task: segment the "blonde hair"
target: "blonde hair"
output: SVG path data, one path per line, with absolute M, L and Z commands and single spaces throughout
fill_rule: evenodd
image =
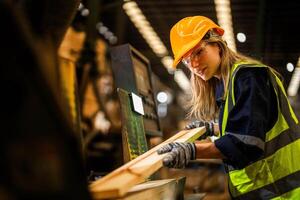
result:
M 195 75 L 191 72 L 191 98 L 189 104 L 190 109 L 187 117 L 194 117 L 199 120 L 204 121 L 210 121 L 215 120 L 218 116 L 219 110 L 216 104 L 215 93 L 215 89 L 218 79 L 214 77 L 206 81 Z M 220 65 L 221 79 L 224 84 L 224 94 L 226 94 L 229 80 L 230 76 L 230 71 L 233 65 L 238 61 L 244 61 L 251 62 L 255 64 L 260 63 L 260 62 L 256 60 L 243 55 L 239 53 L 234 52 L 228 48 L 226 42 L 219 36 L 214 35 L 209 38 L 204 40 L 208 45 L 213 44 L 217 44 L 220 49 L 220 54 L 221 60 Z

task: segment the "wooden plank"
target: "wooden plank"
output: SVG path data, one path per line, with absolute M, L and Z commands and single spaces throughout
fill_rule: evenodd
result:
M 135 185 L 145 181 L 148 177 L 162 167 L 162 158 L 166 155 L 158 155 L 156 151 L 161 147 L 166 144 L 172 142 L 190 142 L 195 140 L 203 134 L 205 133 L 205 127 L 201 127 L 196 129 L 188 130 L 184 130 L 178 133 L 164 142 L 160 144 L 143 154 L 112 172 L 99 180 L 96 181 L 90 185 L 90 190 L 92 194 L 95 199 L 114 198 L 123 196 L 127 191 Z

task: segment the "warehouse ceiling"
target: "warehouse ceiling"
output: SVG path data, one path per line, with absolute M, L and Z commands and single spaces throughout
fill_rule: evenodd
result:
M 234 34 L 241 32 L 245 33 L 247 38 L 246 43 L 240 43 L 236 42 L 237 50 L 247 55 L 261 59 L 267 64 L 276 68 L 279 72 L 283 74 L 287 85 L 291 77 L 292 73 L 286 70 L 286 64 L 291 61 L 295 66 L 300 55 L 300 39 L 299 35 L 300 15 L 300 1 L 292 0 L 281 1 L 275 0 L 231 0 L 231 8 Z M 169 31 L 173 24 L 174 24 L 183 17 L 195 15 L 203 15 L 208 17 L 217 22 L 214 0 L 142 0 L 136 2 L 150 23 L 172 55 L 169 40 Z M 167 85 L 172 88 L 178 88 L 173 79 L 173 75 L 169 74 L 160 61 L 134 26 L 122 8 L 123 1 L 118 1 L 105 0 L 100 1 L 99 18 L 118 38 L 118 44 L 129 43 L 137 49 L 149 59 L 151 63 L 152 71 Z

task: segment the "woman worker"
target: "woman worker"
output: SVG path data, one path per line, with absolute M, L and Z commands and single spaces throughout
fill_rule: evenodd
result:
M 158 150 L 159 154 L 167 153 L 162 162 L 166 167 L 181 168 L 186 166 L 190 160 L 198 158 L 218 158 L 223 160 L 229 179 L 229 190 L 233 199 L 300 199 L 300 130 L 298 121 L 287 98 L 285 90 L 278 74 L 274 70 L 258 61 L 235 52 L 228 48 L 226 43 L 222 38 L 224 30 L 209 19 L 203 16 L 195 16 L 182 19 L 173 26 L 170 32 L 170 38 L 174 59 L 174 68 L 181 61 L 191 72 L 191 87 L 192 93 L 190 114 L 208 125 L 218 117 L 220 136 L 215 142 L 199 143 L 169 143 Z M 206 126 L 209 133 L 213 132 L 212 126 Z

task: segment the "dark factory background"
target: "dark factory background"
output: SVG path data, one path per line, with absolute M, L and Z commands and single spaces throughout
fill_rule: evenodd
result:
M 2 160 L 0 170 L 0 199 L 91 199 L 88 184 L 100 178 L 182 130 L 188 122 L 186 102 L 189 97 L 189 71 L 180 64 L 177 70 L 171 69 L 172 55 L 169 38 L 169 32 L 173 24 L 183 17 L 195 15 L 203 15 L 212 19 L 225 29 L 227 41 L 231 48 L 244 54 L 261 60 L 282 74 L 287 94 L 298 117 L 300 116 L 299 90 L 300 76 L 300 40 L 298 36 L 300 13 L 300 2 L 289 0 L 285 1 L 271 0 L 234 0 L 228 1 L 214 0 L 158 0 L 128 1 L 114 0 L 47 0 L 43 1 L 25 0 L 5 0 L 0 2 L 1 38 L 1 128 L 0 153 Z M 185 193 L 210 193 L 212 199 L 228 199 L 224 175 L 220 161 L 203 161 L 183 171 L 162 169 L 156 176 L 161 179 L 179 176 L 187 176 Z M 143 97 L 145 115 L 137 115 L 140 111 L 132 112 L 130 99 L 135 93 Z M 145 138 L 135 137 L 131 133 L 139 134 L 141 131 Z M 201 175 L 197 177 L 192 176 L 196 170 Z M 124 142 L 125 136 L 130 138 Z

